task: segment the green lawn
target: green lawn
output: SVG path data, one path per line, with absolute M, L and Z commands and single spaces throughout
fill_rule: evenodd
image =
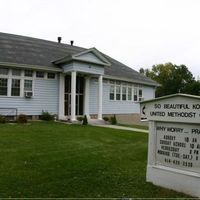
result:
M 141 129 L 148 130 L 148 126 L 142 125 L 137 125 L 123 124 L 118 124 L 116 125 L 122 126 L 134 128 Z
M 0 197 L 62 197 L 85 198 L 89 197 L 93 198 L 114 197 L 186 197 L 185 195 L 161 188 L 153 185 L 145 181 L 146 169 L 147 147 L 147 134 L 88 126 L 74 125 L 67 125 L 58 123 L 38 122 L 27 125 L 12 125 L 6 124 L 0 126 Z

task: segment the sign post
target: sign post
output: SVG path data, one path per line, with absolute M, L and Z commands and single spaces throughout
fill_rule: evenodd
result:
M 152 182 L 154 184 L 181 192 L 194 196 L 200 197 L 200 96 L 195 96 L 183 94 L 176 94 L 158 98 L 151 100 L 141 102 L 141 116 L 144 120 L 146 117 L 149 121 L 149 133 L 148 156 L 147 174 L 146 177 L 148 182 Z

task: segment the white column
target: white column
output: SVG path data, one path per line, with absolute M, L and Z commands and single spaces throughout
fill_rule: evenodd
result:
M 84 115 L 86 115 L 88 119 L 89 117 L 90 119 L 89 110 L 89 102 L 90 90 L 89 92 L 90 88 L 90 77 L 85 77 L 85 81 L 84 94 Z
M 76 71 L 72 71 L 74 72 L 71 72 L 71 121 L 76 121 Z
M 58 118 L 61 119 L 59 120 L 64 119 L 64 89 L 65 87 L 64 74 L 60 73 L 59 80 L 59 109 Z
M 101 74 L 98 79 L 99 85 L 99 90 L 98 101 L 99 105 L 98 114 L 98 119 L 101 120 L 102 120 L 102 98 L 103 84 L 103 78 Z

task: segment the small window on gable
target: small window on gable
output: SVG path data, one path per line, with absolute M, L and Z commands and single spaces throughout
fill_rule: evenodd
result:
M 21 76 L 21 70 L 17 69 L 12 69 L 12 75 L 15 76 Z
M 55 79 L 55 73 L 48 73 L 47 76 L 48 79 Z
M 0 75 L 8 75 L 8 68 L 0 68 Z
M 36 71 L 36 77 L 39 78 L 44 78 L 44 72 L 42 71 Z
M 32 77 L 33 75 L 33 71 L 31 70 L 25 70 L 24 72 L 24 76 L 28 77 Z

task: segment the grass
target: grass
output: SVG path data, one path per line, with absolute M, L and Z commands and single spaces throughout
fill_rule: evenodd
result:
M 0 198 L 16 197 L 20 198 L 43 197 L 55 198 L 56 197 L 90 198 L 131 197 L 173 198 L 178 197 L 187 197 L 186 195 L 155 186 L 145 181 L 146 172 L 147 144 L 147 134 L 89 126 L 71 125 L 50 122 L 37 122 L 27 125 L 10 125 L 8 124 L 0 125 L 0 186 Z
M 148 126 L 142 125 L 137 125 L 123 124 L 116 124 L 120 126 L 135 128 L 140 129 L 148 130 Z

